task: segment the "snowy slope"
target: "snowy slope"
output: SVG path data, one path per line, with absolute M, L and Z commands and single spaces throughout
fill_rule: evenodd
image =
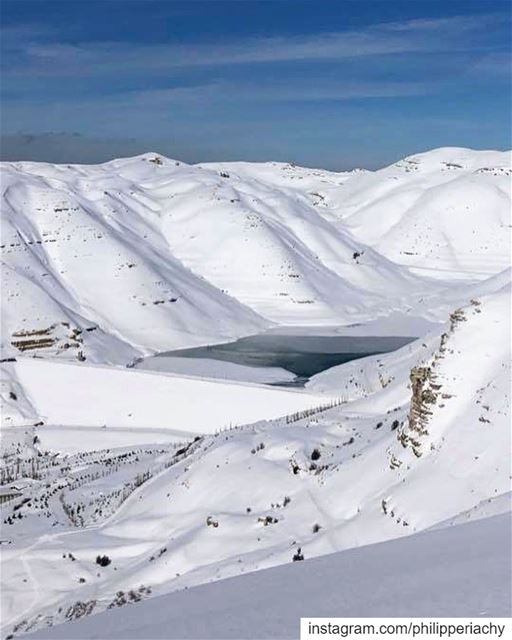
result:
M 364 245 L 368 245 L 395 263 L 412 267 L 416 274 L 448 281 L 455 277 L 465 280 L 489 277 L 510 265 L 510 180 L 512 173 L 511 152 L 481 151 L 459 148 L 442 148 L 411 156 L 378 171 L 358 171 L 340 174 L 318 170 L 309 170 L 278 163 L 259 165 L 248 163 L 228 163 L 203 166 L 214 167 L 252 179 L 263 177 L 267 183 L 305 196 L 320 215 L 361 244 L 360 251 L 368 251 Z
M 459 293 L 453 282 L 456 277 L 470 283 L 494 275 L 509 266 L 510 202 L 509 153 L 440 149 L 409 158 L 379 171 L 336 173 L 273 163 L 228 163 L 191 166 L 152 154 L 91 166 L 12 162 L 2 164 L 2 229 L 3 354 L 34 353 L 95 362 L 125 364 L 139 356 L 180 347 L 229 341 L 239 336 L 257 333 L 274 322 L 289 325 L 345 325 L 412 316 L 439 321 Z
M 200 182 L 197 178 L 183 191 L 183 178 L 176 176 L 160 194 L 165 215 L 164 231 L 173 253 L 194 271 L 268 318 L 282 323 L 325 324 L 348 319 L 368 319 L 377 302 L 386 309 L 390 303 L 381 296 L 384 287 L 394 304 L 400 306 L 402 298 L 419 292 L 422 286 L 417 279 L 368 248 L 364 260 L 353 256 L 362 248 L 348 234 L 325 219 L 312 204 L 309 194 L 282 186 L 278 188 L 259 176 L 259 165 L 254 165 L 254 177 L 238 176 L 236 162 L 230 172 L 209 166 L 203 168 Z M 194 176 L 200 171 L 193 167 Z
M 512 513 L 512 491 L 497 496 L 485 499 L 470 509 L 457 515 L 457 516 L 434 526 L 432 529 L 437 529 L 466 523 L 469 521 L 474 521 L 499 515 Z
M 368 244 L 394 262 L 413 267 L 416 273 L 442 279 L 457 277 L 465 279 L 488 277 L 510 266 L 510 177 L 512 173 L 510 152 L 478 151 L 455 148 L 443 148 L 408 157 L 391 166 L 373 173 L 368 172 L 346 183 L 342 195 L 336 195 L 331 209 L 356 238 Z
M 32 501 L 13 511 L 12 502 L 2 508 L 7 544 L 2 553 L 2 619 L 4 631 L 27 631 L 140 599 L 289 562 L 298 553 L 306 558 L 412 534 L 471 512 L 476 506 L 510 491 L 510 376 L 509 317 L 510 293 L 508 287 L 495 294 L 480 297 L 461 310 L 455 310 L 441 329 L 393 353 L 334 368 L 318 387 L 314 379 L 310 389 L 323 393 L 316 407 L 199 439 L 178 451 L 173 444 L 138 447 L 136 457 L 123 457 L 123 449 L 55 457 L 48 468 L 42 460 L 35 469 L 42 480 L 28 480 L 24 495 Z M 106 554 L 113 560 L 108 567 L 97 567 L 96 555 Z M 87 366 L 73 365 L 80 372 Z
M 190 166 L 152 153 L 95 166 L 3 163 L 2 237 L 1 484 L 11 500 L 1 505 L 2 633 L 18 634 L 150 597 L 290 562 L 294 556 L 312 557 L 397 538 L 395 548 L 428 553 L 429 546 L 404 537 L 434 527 L 469 521 L 510 509 L 510 154 L 441 148 L 409 158 L 379 171 L 330 172 L 275 163 L 227 163 Z M 274 334 L 423 336 L 394 352 L 354 361 L 317 374 L 299 391 L 254 384 L 282 379 L 282 373 L 195 360 L 168 359 L 174 373 L 125 367 L 143 356 L 182 347 L 225 342 L 269 329 Z M 100 567 L 96 556 L 107 555 L 112 562 Z M 489 536 L 495 535 L 494 525 L 481 524 Z
M 81 352 L 97 361 L 127 362 L 136 355 L 165 348 L 221 341 L 262 329 L 268 322 L 192 273 L 173 257 L 161 232 L 158 205 L 147 196 L 143 185 L 158 169 L 149 159 L 139 158 L 126 161 L 116 161 L 95 167 L 67 167 L 27 163 L 5 165 L 3 171 L 2 237 L 4 314 L 3 319 L 4 343 L 10 353 L 29 339 L 40 343 L 26 346 L 30 352 L 46 346 L 41 340 L 49 340 L 51 350 L 73 358 Z M 174 162 L 166 161 L 170 172 L 175 168 Z
M 419 534 L 402 539 L 343 552 L 246 575 L 160 597 L 119 610 L 115 609 L 80 621 L 31 634 L 26 638 L 76 640 L 111 639 L 206 638 L 233 639 L 286 638 L 297 637 L 300 617 L 476 617 L 480 616 L 509 617 L 511 613 L 511 586 L 509 578 L 511 522 L 509 514 L 454 528 Z

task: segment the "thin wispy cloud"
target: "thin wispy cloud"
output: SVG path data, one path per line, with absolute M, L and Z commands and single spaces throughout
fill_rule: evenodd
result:
M 52 40 L 40 41 L 36 30 L 32 32 L 32 38 L 23 37 L 18 40 L 10 33 L 4 59 L 5 72 L 10 75 L 37 73 L 53 75 L 83 74 L 105 75 L 114 72 L 127 73 L 142 70 L 146 73 L 156 73 L 179 68 L 253 64 L 264 64 L 306 61 L 322 61 L 383 55 L 456 50 L 463 50 L 482 40 L 486 31 L 501 24 L 500 13 L 475 16 L 459 16 L 446 18 L 375 24 L 358 30 L 342 30 L 325 33 L 287 36 L 247 38 L 226 43 L 153 44 L 112 41 L 95 41 L 76 44 Z
M 358 82 L 318 82 L 305 84 L 299 82 L 263 83 L 238 83 L 220 81 L 192 86 L 176 86 L 171 88 L 140 90 L 121 92 L 112 95 L 94 96 L 81 100 L 80 108 L 89 110 L 97 107 L 105 111 L 121 109 L 146 109 L 148 113 L 178 105 L 194 105 L 233 103 L 244 103 L 248 104 L 261 103 L 343 101 L 366 98 L 404 97 L 425 95 L 438 89 L 433 83 L 419 82 Z M 60 105 L 75 101 L 73 95 L 44 100 L 46 105 Z
M 226 83 L 218 83 L 189 88 L 182 88 L 128 93 L 120 97 L 120 102 L 128 106 L 141 104 L 148 105 L 170 105 L 180 102 L 202 102 L 206 99 L 227 102 L 297 102 L 338 101 L 366 98 L 375 98 L 424 95 L 435 88 L 429 83 L 376 83 L 309 83 L 308 85 L 284 82 L 279 84 L 269 84 L 245 85 Z
M 485 74 L 501 78 L 509 82 L 512 74 L 512 57 L 510 53 L 502 53 L 491 53 L 482 57 L 473 64 L 468 71 L 473 74 Z

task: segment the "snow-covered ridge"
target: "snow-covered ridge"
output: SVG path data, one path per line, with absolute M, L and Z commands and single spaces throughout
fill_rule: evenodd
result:
M 190 166 L 152 153 L 95 166 L 22 162 L 2 164 L 2 290 L 3 296 L 2 357 L 28 352 L 125 364 L 137 356 L 174 348 L 226 341 L 260 331 L 274 323 L 293 325 L 325 325 L 363 323 L 391 314 L 414 315 L 441 320 L 450 306 L 453 277 L 472 282 L 494 275 L 509 266 L 510 153 L 440 149 L 406 159 L 380 171 L 336 173 L 276 163 L 225 163 Z

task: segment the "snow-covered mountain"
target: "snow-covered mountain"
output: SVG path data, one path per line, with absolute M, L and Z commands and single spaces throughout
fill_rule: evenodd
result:
M 512 174 L 510 152 L 475 151 L 455 148 L 444 148 L 409 157 L 377 172 L 366 172 L 356 180 L 347 181 L 343 194 L 333 194 L 330 208 L 336 218 L 349 228 L 354 237 L 368 244 L 394 262 L 411 267 L 414 273 L 447 280 L 454 278 L 486 278 L 510 265 L 510 178 Z
M 287 165 L 238 163 L 188 166 L 152 154 L 93 167 L 10 163 L 5 166 L 3 311 L 2 414 L 2 631 L 16 635 L 182 589 L 287 563 L 406 536 L 440 525 L 482 518 L 510 508 L 510 308 L 508 154 L 446 149 L 419 155 L 377 172 L 332 173 Z M 313 376 L 303 389 L 267 386 L 280 371 L 219 364 L 213 376 L 211 361 L 174 362 L 172 372 L 126 368 L 134 358 L 175 347 L 226 341 L 279 325 L 295 325 L 295 331 L 332 330 L 350 335 L 410 335 L 414 326 L 420 337 L 396 351 L 351 361 Z
M 348 325 L 395 313 L 441 319 L 449 309 L 441 303 L 453 286 L 454 275 L 472 283 L 509 267 L 510 154 L 443 149 L 412 157 L 377 172 L 334 173 L 273 163 L 237 163 L 191 166 L 153 154 L 92 166 L 31 163 L 4 163 L 2 170 L 2 287 L 4 303 L 2 338 L 4 354 L 14 354 L 20 350 L 123 364 L 140 355 L 180 347 L 219 342 L 258 332 L 274 323 L 293 325 Z

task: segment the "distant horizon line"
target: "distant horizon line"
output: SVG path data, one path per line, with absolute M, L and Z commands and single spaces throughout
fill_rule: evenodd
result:
M 194 166 L 212 164 L 234 164 L 238 163 L 257 164 L 272 164 L 287 165 L 307 169 L 317 169 L 334 173 L 345 173 L 360 170 L 373 172 L 390 166 L 408 158 L 441 150 L 454 151 L 489 152 L 512 153 L 512 146 L 507 148 L 479 148 L 455 145 L 437 146 L 399 156 L 396 160 L 372 167 L 360 165 L 353 165 L 349 168 L 337 169 L 329 168 L 316 164 L 312 164 L 291 160 L 278 160 L 270 158 L 265 160 L 249 160 L 242 158 L 223 160 L 211 160 L 187 161 L 178 156 L 174 157 L 153 149 L 145 151 L 115 155 L 103 160 L 87 160 L 83 161 L 65 160 L 56 161 L 41 159 L 33 159 L 25 157 L 4 157 L 0 146 L 0 163 L 24 163 L 83 166 L 97 166 L 121 160 L 125 160 L 154 155 L 189 166 Z M 28 139 L 33 138 L 68 136 L 86 139 L 81 133 L 51 132 L 36 134 L 19 132 L 15 134 L 3 134 L 1 138 L 22 136 Z M 112 143 L 114 144 L 136 142 L 136 140 L 114 139 L 101 141 L 104 144 Z M 88 140 L 97 140 L 92 138 Z

